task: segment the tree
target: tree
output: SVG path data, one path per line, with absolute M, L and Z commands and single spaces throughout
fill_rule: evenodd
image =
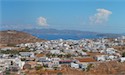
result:
M 61 54 L 57 55 L 59 58 L 62 58 L 63 56 L 64 55 Z
M 67 54 L 66 57 L 69 58 L 73 55 L 70 54 Z
M 59 68 L 56 66 L 54 66 L 53 69 L 56 70 Z
M 57 54 L 52 54 L 52 57 L 55 57 L 56 55 Z
M 9 50 L 3 51 L 4 50 L 0 51 L 0 53 L 7 54 L 15 54 L 13 55 L 19 54 L 19 51 L 15 50 Z
M 45 55 L 48 57 L 51 57 L 53 55 L 49 53 Z
M 21 58 L 21 61 L 26 61 L 26 58 Z
M 83 52 L 87 52 L 87 50 L 82 50 Z
M 5 73 L 5 75 L 10 75 L 10 71 L 6 70 Z
M 125 52 L 123 52 L 122 55 L 122 57 L 125 57 Z
M 88 72 L 93 65 L 91 64 L 90 64 L 87 66 L 87 70 Z
M 38 65 L 34 67 L 36 68 L 34 69 L 39 70 L 43 68 L 41 65 Z

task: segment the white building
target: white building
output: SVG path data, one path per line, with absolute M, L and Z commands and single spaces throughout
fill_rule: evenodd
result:
M 117 51 L 113 48 L 107 48 L 106 53 L 109 54 L 115 54 L 116 52 Z
M 7 50 L 11 50 L 11 48 L 9 47 L 5 47 L 7 48 L 2 48 L 0 49 L 6 51 Z
M 89 64 L 87 63 L 80 63 L 80 68 L 86 70 Z
M 98 55 L 94 58 L 98 61 L 105 61 L 106 60 L 106 56 L 104 55 Z
M 120 60 L 120 62 L 125 62 L 125 57 L 121 57 Z
M 60 52 L 60 50 L 50 50 L 50 53 L 55 54 L 59 54 Z
M 79 64 L 73 63 L 71 63 L 71 67 L 74 68 L 78 69 L 79 68 Z
M 34 57 L 34 52 L 20 52 L 19 54 L 23 57 Z

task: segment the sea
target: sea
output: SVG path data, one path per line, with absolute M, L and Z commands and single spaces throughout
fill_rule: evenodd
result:
M 42 34 L 44 35 L 40 34 L 42 35 L 32 34 L 35 36 L 42 39 L 51 40 L 55 40 L 62 39 L 67 40 L 71 39 L 74 40 L 87 39 L 93 39 L 102 38 L 104 37 L 100 37 L 96 35 L 61 35 L 47 34 Z

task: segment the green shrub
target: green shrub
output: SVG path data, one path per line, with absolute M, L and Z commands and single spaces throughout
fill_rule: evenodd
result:
M 87 50 L 82 50 L 83 52 L 87 52 Z
M 125 52 L 123 52 L 122 55 L 122 57 L 125 57 Z
M 38 65 L 34 67 L 36 68 L 34 69 L 39 70 L 43 68 L 41 65 Z

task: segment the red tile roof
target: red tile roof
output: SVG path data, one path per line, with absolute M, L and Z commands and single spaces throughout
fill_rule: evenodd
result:
M 76 58 L 76 60 L 78 60 L 80 62 L 96 62 L 96 60 L 92 59 L 94 58 L 88 57 L 86 58 Z

